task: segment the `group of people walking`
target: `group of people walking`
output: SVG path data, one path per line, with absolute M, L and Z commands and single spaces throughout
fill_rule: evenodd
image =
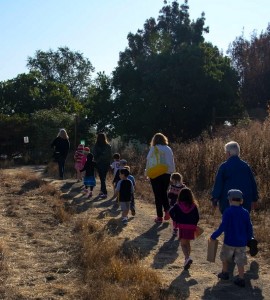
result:
M 222 219 L 219 228 L 213 232 L 209 239 L 214 241 L 224 232 L 224 242 L 220 254 L 220 258 L 222 262 L 222 271 L 218 274 L 218 278 L 225 280 L 229 279 L 228 265 L 234 260 L 238 268 L 238 275 L 233 282 L 240 287 L 245 287 L 244 272 L 244 267 L 247 263 L 246 251 L 246 247 L 250 246 L 250 254 L 253 256 L 258 253 L 257 242 L 253 234 L 253 228 L 249 212 L 255 207 L 258 200 L 258 194 L 256 182 L 252 171 L 249 165 L 244 161 L 240 159 L 240 147 L 237 142 L 231 141 L 225 145 L 224 149 L 226 157 L 226 161 L 221 164 L 217 172 L 212 192 L 212 196 L 211 200 L 214 207 L 218 206 L 222 215 Z M 191 251 L 190 241 L 195 239 L 199 217 L 199 206 L 192 191 L 183 182 L 183 177 L 180 173 L 175 173 L 175 164 L 172 150 L 168 145 L 168 138 L 161 133 L 156 133 L 152 139 L 149 152 L 147 156 L 147 167 L 151 166 L 151 160 L 154 152 L 156 157 L 160 157 L 157 165 L 167 164 L 165 171 L 157 176 L 152 176 L 150 180 L 155 198 L 156 211 L 157 217 L 153 220 L 157 223 L 161 223 L 172 218 L 173 222 L 173 235 L 178 235 L 184 258 L 184 269 L 188 271 L 193 261 L 190 255 Z M 148 173 L 153 174 L 153 171 Z
M 239 276 L 234 280 L 235 284 L 241 287 L 245 286 L 244 273 L 244 267 L 247 263 L 246 247 L 250 246 L 250 255 L 256 255 L 258 251 L 257 242 L 254 238 L 252 224 L 249 212 L 255 207 L 258 200 L 258 194 L 256 182 L 250 166 L 240 158 L 240 147 L 237 142 L 231 141 L 224 146 L 226 160 L 220 166 L 217 172 L 212 192 L 212 205 L 219 208 L 222 215 L 222 219 L 219 228 L 208 238 L 214 240 L 224 233 L 224 242 L 220 254 L 220 258 L 222 262 L 222 271 L 218 274 L 218 278 L 225 280 L 229 279 L 228 266 L 229 262 L 234 261 L 238 268 Z M 191 189 L 186 186 L 180 173 L 176 171 L 173 152 L 169 145 L 168 139 L 163 133 L 156 133 L 151 140 L 149 151 L 146 158 L 146 174 L 149 178 L 155 199 L 156 217 L 153 221 L 159 224 L 172 219 L 173 224 L 173 235 L 178 236 L 184 257 L 183 269 L 188 270 L 193 262 L 191 255 L 191 242 L 196 236 L 199 219 L 199 205 Z M 135 216 L 135 206 L 134 199 L 135 179 L 130 173 L 130 168 L 125 160 L 120 160 L 120 153 L 115 153 L 111 162 L 112 155 L 111 148 L 104 133 L 99 133 L 92 152 L 88 147 L 86 153 L 80 153 L 80 144 L 75 154 L 75 167 L 77 171 L 77 179 L 81 181 L 81 172 L 85 171 L 84 184 L 90 187 L 88 194 L 91 198 L 93 188 L 96 184 L 95 180 L 94 169 L 98 172 L 100 180 L 100 198 L 107 198 L 106 177 L 110 167 L 114 172 L 114 195 L 119 201 L 122 212 L 122 218 L 123 224 L 127 224 L 129 210 Z M 69 148 L 68 134 L 62 129 L 52 144 L 56 153 L 61 153 L 58 162 L 60 179 L 63 179 L 65 162 Z M 80 165 L 83 161 L 84 166 Z M 86 159 L 82 158 L 87 155 Z

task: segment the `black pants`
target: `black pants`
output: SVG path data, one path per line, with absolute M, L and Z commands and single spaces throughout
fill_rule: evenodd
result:
M 102 193 L 107 195 L 106 181 L 106 177 L 109 169 L 109 166 L 108 165 L 104 166 L 106 165 L 102 165 L 98 166 L 98 172 L 100 180 L 101 186 L 102 187 L 100 189 Z
M 59 171 L 59 175 L 60 179 L 63 179 L 64 175 L 65 164 L 66 158 L 64 157 L 59 157 L 57 161 L 58 163 Z
M 167 195 L 167 191 L 169 186 L 170 180 L 170 174 L 164 174 L 150 180 L 151 182 L 153 193 L 154 193 L 155 201 L 157 216 L 159 217 L 163 217 L 163 209 L 165 212 L 169 210 L 170 206 L 169 205 L 169 201 Z

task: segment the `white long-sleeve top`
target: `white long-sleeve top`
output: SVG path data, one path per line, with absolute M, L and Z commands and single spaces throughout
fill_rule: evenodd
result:
M 170 147 L 166 145 L 162 145 L 158 144 L 156 146 L 161 153 L 162 151 L 165 155 L 166 164 L 168 167 L 168 172 L 166 173 L 170 174 L 174 172 L 175 172 L 175 165 L 173 153 L 171 148 Z M 152 153 L 154 150 L 154 146 L 151 146 L 151 147 L 148 153 L 147 158 L 147 162 L 150 157 L 151 157 Z

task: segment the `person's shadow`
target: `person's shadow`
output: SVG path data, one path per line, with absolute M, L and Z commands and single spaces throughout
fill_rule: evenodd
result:
M 217 279 L 217 283 L 214 286 L 205 288 L 204 294 L 201 299 L 206 300 L 214 299 L 225 300 L 229 299 L 234 300 L 240 299 L 249 300 L 253 299 L 256 300 L 261 300 L 265 298 L 262 294 L 262 290 L 256 286 L 252 287 L 251 280 L 259 278 L 259 266 L 256 261 L 252 261 L 250 265 L 250 269 L 245 273 L 246 288 L 240 288 L 234 284 L 231 280 L 226 281 Z
M 165 242 L 164 243 L 159 249 L 154 258 L 153 262 L 152 267 L 156 269 L 162 269 L 165 265 L 173 263 L 177 258 L 178 257 L 178 253 L 177 253 L 179 246 L 179 239 L 177 238 L 172 237 L 171 239 Z
M 189 299 L 190 295 L 190 286 L 192 286 L 198 284 L 198 283 L 194 278 L 190 278 L 190 274 L 188 270 L 183 270 L 179 276 L 172 281 L 167 291 L 169 297 L 173 295 L 174 299 L 180 299 L 182 300 Z
M 153 248 L 158 244 L 159 238 L 160 236 L 159 232 L 169 226 L 169 223 L 162 223 L 161 225 L 159 224 L 155 224 L 142 234 L 138 236 L 135 239 L 131 240 L 126 240 L 123 244 L 123 248 L 128 252 L 132 251 L 137 253 L 141 259 L 148 256 Z

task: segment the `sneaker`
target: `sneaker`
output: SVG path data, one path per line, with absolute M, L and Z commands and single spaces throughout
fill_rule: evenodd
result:
M 170 218 L 169 212 L 167 210 L 165 213 L 164 220 L 169 220 Z
M 178 232 L 178 230 L 179 229 L 175 228 L 173 230 L 173 236 L 177 236 Z
M 257 244 L 258 246 L 258 241 L 256 239 L 252 238 L 247 244 L 247 245 L 250 249 L 249 252 L 251 256 L 256 256 L 257 252 L 258 254 L 258 249 Z
M 128 221 L 128 218 L 127 217 L 123 217 L 122 220 L 123 225 L 127 225 Z
M 102 199 L 106 199 L 107 198 L 107 194 L 101 194 L 98 196 Z
M 193 262 L 193 261 L 190 257 L 186 259 L 184 265 L 184 270 L 188 270 Z
M 234 284 L 235 284 L 240 287 L 245 287 L 245 279 L 243 278 L 238 277 L 234 280 Z
M 163 222 L 163 218 L 161 217 L 157 217 L 157 219 L 156 217 L 154 221 L 157 223 L 162 223 Z
M 129 209 L 131 210 L 132 217 L 133 216 L 135 216 L 136 212 L 134 208 Z
M 88 194 L 89 192 L 90 191 L 86 188 L 84 188 L 83 191 L 83 193 Z
M 87 197 L 88 199 L 92 197 L 92 191 L 89 191 L 88 195 L 87 193 Z
M 219 273 L 217 277 L 220 279 L 227 280 L 229 280 L 229 272 L 222 272 L 220 273 Z

